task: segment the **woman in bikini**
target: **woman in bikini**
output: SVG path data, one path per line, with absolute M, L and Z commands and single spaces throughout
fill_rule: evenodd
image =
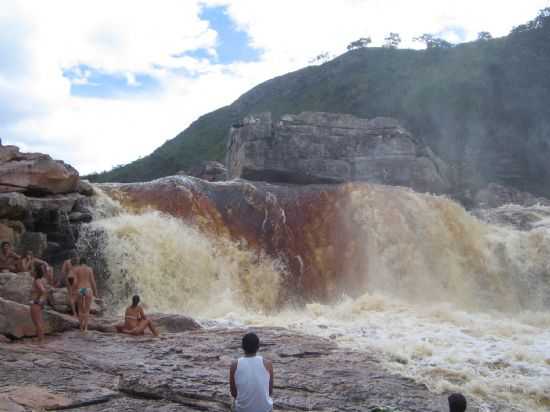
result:
M 143 335 L 148 327 L 154 336 L 159 336 L 159 333 L 153 324 L 151 320 L 147 319 L 141 306 L 139 306 L 140 298 L 137 294 L 132 299 L 132 305 L 125 310 L 125 322 L 115 326 L 117 332 L 135 335 Z
M 30 314 L 33 322 L 36 328 L 37 337 L 38 343 L 42 343 L 44 340 L 44 323 L 42 314 L 44 306 L 47 300 L 47 290 L 44 283 L 44 276 L 46 272 L 46 268 L 41 264 L 37 264 L 34 269 L 34 279 L 31 291 Z

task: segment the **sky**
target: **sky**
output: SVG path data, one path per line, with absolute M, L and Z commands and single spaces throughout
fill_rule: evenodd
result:
M 309 65 L 315 56 L 325 52 L 333 56 L 344 53 L 349 42 L 370 35 L 374 46 L 381 45 L 389 32 L 399 32 L 403 40 L 401 47 L 421 47 L 412 38 L 424 33 L 433 33 L 453 43 L 474 40 L 480 31 L 490 31 L 495 37 L 506 35 L 512 28 L 533 18 L 541 8 L 550 6 L 549 0 L 295 0 L 0 0 L 0 136 L 4 144 L 15 144 L 25 151 L 44 152 L 73 165 L 83 174 L 106 170 L 147 155 L 167 140 L 174 137 L 200 116 L 232 102 L 247 90 L 266 80 Z

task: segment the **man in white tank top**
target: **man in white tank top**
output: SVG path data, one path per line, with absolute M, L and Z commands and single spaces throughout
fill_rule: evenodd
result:
M 242 347 L 246 355 L 233 362 L 230 368 L 230 387 L 231 395 L 235 398 L 234 409 L 235 412 L 271 412 L 273 408 L 273 402 L 271 398 L 273 389 L 273 371 L 272 362 L 257 355 L 260 344 L 258 336 L 254 333 L 247 333 L 242 339 Z

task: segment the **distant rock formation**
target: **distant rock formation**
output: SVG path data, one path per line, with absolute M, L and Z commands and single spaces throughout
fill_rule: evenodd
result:
M 248 116 L 239 124 L 232 127 L 230 131 L 227 153 L 228 178 L 239 177 L 250 180 L 299 184 L 322 183 L 337 183 L 349 181 L 364 181 L 389 185 L 407 186 L 422 192 L 445 193 L 450 190 L 447 168 L 420 139 L 414 137 L 395 120 L 390 118 L 361 119 L 347 114 L 306 112 L 296 115 L 285 115 L 278 121 L 273 121 L 270 113 Z

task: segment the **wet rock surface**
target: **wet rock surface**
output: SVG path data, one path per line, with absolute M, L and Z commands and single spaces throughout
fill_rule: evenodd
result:
M 228 385 L 228 370 L 232 360 L 240 355 L 240 339 L 245 330 L 218 328 L 163 335 L 160 339 L 149 336 L 138 337 L 94 332 L 83 334 L 76 331 L 49 338 L 43 347 L 26 342 L 0 343 L 0 406 L 8 387 L 23 393 L 30 384 L 39 387 L 43 402 L 53 399 L 64 404 L 66 408 L 87 411 L 229 411 L 231 403 Z M 369 411 L 380 405 L 402 411 L 444 411 L 445 396 L 432 394 L 422 385 L 384 371 L 378 362 L 368 354 L 339 349 L 331 341 L 302 335 L 281 328 L 256 328 L 263 341 L 262 355 L 273 360 L 275 373 L 274 401 L 276 411 Z M 14 410 L 31 410 L 27 405 L 22 405 L 16 399 Z

